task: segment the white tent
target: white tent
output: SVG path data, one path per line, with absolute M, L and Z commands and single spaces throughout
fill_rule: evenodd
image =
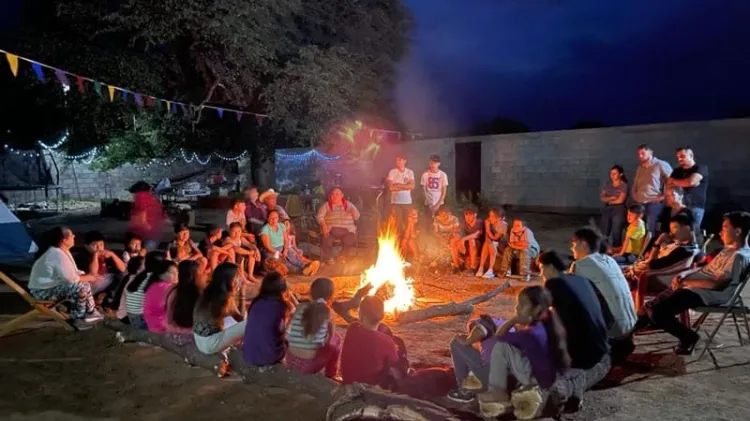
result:
M 9 262 L 29 259 L 38 249 L 27 230 L 26 226 L 8 208 L 4 202 L 0 200 L 0 262 Z

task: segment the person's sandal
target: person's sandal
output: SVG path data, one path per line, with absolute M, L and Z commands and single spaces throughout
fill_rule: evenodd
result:
M 461 385 L 461 388 L 468 391 L 479 391 L 483 389 L 483 384 L 476 376 L 473 372 L 469 372 L 468 376 L 464 380 Z
M 511 393 L 511 404 L 513 408 L 514 415 L 517 419 L 524 420 L 536 419 L 543 411 L 545 404 L 545 398 L 544 393 L 539 386 L 534 386 L 520 387 Z

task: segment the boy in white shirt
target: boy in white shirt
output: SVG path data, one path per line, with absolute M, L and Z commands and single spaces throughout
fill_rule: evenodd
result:
M 424 190 L 425 202 L 425 206 L 428 210 L 431 217 L 434 217 L 439 207 L 444 204 L 448 183 L 447 174 L 439 169 L 440 165 L 440 157 L 437 155 L 431 155 L 429 159 L 428 170 L 422 174 L 420 183 Z
M 410 169 L 406 168 L 406 158 L 400 154 L 396 159 L 396 167 L 390 170 L 386 179 L 387 186 L 391 193 L 390 198 L 390 206 L 394 214 L 399 225 L 399 231 L 404 227 L 410 209 L 412 204 L 411 190 L 415 188 L 415 179 L 414 172 Z

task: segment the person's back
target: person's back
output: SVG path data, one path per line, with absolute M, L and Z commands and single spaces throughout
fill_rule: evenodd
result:
M 344 341 L 341 356 L 341 371 L 343 384 L 360 383 L 384 386 L 388 381 L 388 369 L 395 366 L 398 361 L 398 350 L 395 343 L 391 337 L 379 331 L 365 328 L 360 322 L 354 322 L 348 328 Z
M 617 262 L 610 256 L 599 253 L 592 253 L 574 262 L 571 268 L 571 272 L 588 279 L 592 282 L 605 301 L 609 311 L 614 319 L 614 324 L 610 329 L 610 337 L 616 338 L 630 333 L 635 325 L 637 319 L 634 304 L 629 285 Z
M 285 328 L 284 324 L 286 313 L 286 305 L 282 300 L 275 297 L 267 297 L 253 302 L 248 312 L 244 339 L 243 352 L 244 360 L 249 364 L 257 366 L 270 366 L 278 363 L 285 357 L 287 346 L 285 339 Z
M 588 369 L 598 363 L 609 350 L 607 331 L 601 306 L 592 285 L 589 280 L 580 276 L 571 274 L 561 274 L 560 276 L 549 280 L 545 283 L 545 288 L 549 290 L 553 298 L 553 304 L 567 332 L 567 342 L 573 368 Z

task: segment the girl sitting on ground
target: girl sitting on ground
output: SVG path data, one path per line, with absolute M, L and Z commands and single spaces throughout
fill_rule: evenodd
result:
M 477 396 L 481 413 L 484 417 L 495 418 L 516 408 L 515 415 L 517 419 L 535 419 L 543 408 L 548 391 L 555 381 L 558 374 L 569 368 L 571 360 L 568 353 L 564 329 L 558 315 L 552 307 L 551 295 L 541 286 L 531 286 L 522 290 L 517 297 L 516 316 L 504 323 L 495 334 L 498 342 L 493 347 L 490 359 L 489 390 Z M 511 391 L 509 380 L 511 376 L 515 379 L 515 390 Z M 537 403 L 530 405 L 523 405 L 524 401 Z
M 307 374 L 314 374 L 324 370 L 325 375 L 330 378 L 336 376 L 338 369 L 338 361 L 341 350 L 341 337 L 335 332 L 330 305 L 334 290 L 333 280 L 326 278 L 318 278 L 311 285 L 310 294 L 312 302 L 300 304 L 293 315 L 286 332 L 286 336 L 289 346 L 285 362 L 293 370 Z
M 290 255 L 294 258 L 298 260 L 305 265 L 310 265 L 314 261 L 304 256 L 303 251 L 298 247 L 296 239 L 296 235 L 294 226 L 289 219 L 283 221 L 287 234 L 287 248 Z M 311 276 L 315 274 L 312 272 Z
M 110 316 L 122 321 L 127 321 L 126 300 L 125 288 L 145 269 L 145 257 L 139 256 L 135 256 L 128 261 L 126 273 L 111 296 L 111 305 L 114 309 L 114 303 L 119 303 L 116 310 Z
M 204 354 L 214 354 L 221 353 L 232 345 L 241 341 L 245 330 L 245 322 L 235 303 L 235 291 L 238 287 L 239 277 L 239 270 L 236 264 L 225 262 L 217 266 L 213 273 L 211 281 L 202 293 L 195 307 L 193 315 L 193 333 L 197 349 Z
M 243 346 L 243 358 L 248 364 L 260 367 L 271 366 L 280 363 L 286 355 L 287 347 L 285 336 L 285 329 L 290 316 L 294 310 L 294 306 L 287 293 L 287 284 L 283 277 L 277 272 L 270 272 L 263 278 L 258 296 L 252 301 L 247 315 Z
M 144 290 L 143 314 L 143 318 L 149 331 L 159 333 L 163 333 L 167 330 L 168 308 L 168 298 L 177 283 L 178 277 L 178 266 L 174 261 L 165 260 L 158 271 L 150 278 Z
M 176 286 L 171 290 L 167 299 L 168 307 L 168 311 L 166 331 L 170 334 L 174 342 L 183 344 L 193 342 L 193 336 L 192 332 L 193 324 L 193 312 L 196 304 L 201 293 L 205 287 L 205 274 L 200 272 L 198 262 L 188 260 L 181 262 L 178 266 L 178 281 Z
M 488 218 L 484 221 L 485 227 L 485 240 L 482 247 L 480 258 L 479 268 L 476 273 L 476 277 L 482 277 L 490 279 L 495 277 L 494 269 L 498 252 L 503 251 L 508 239 L 508 225 L 505 219 L 503 209 L 493 208 L 489 210 Z M 483 271 L 486 263 L 487 270 Z
M 134 328 L 146 330 L 147 326 L 143 317 L 143 313 L 145 294 L 145 290 L 149 283 L 155 272 L 158 272 L 166 258 L 164 253 L 160 251 L 153 251 L 148 253 L 145 259 L 145 263 L 144 270 L 139 273 L 127 286 L 125 290 L 125 299 L 126 311 L 129 322 Z

